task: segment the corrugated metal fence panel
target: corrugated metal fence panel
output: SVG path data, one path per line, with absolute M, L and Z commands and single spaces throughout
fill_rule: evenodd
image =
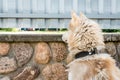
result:
M 77 12 L 78 14 L 81 12 L 85 13 L 88 17 L 92 18 L 96 21 L 102 26 L 100 27 L 105 29 L 110 28 L 115 28 L 120 29 L 120 4 L 119 6 L 120 0 L 0 0 L 0 27 L 31 27 L 48 28 L 67 28 L 69 23 L 71 10 L 73 10 Z

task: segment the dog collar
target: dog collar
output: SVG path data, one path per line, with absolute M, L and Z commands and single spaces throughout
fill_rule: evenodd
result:
M 89 52 L 87 51 L 78 52 L 75 56 L 75 59 L 83 57 L 90 55 L 96 54 L 96 48 L 95 48 Z

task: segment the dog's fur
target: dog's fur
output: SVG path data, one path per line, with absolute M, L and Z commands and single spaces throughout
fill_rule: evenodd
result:
M 89 51 L 88 52 L 95 48 L 97 48 L 98 52 L 101 48 L 104 48 L 104 43 L 102 34 L 101 29 L 100 29 L 98 24 L 95 22 L 89 19 L 83 14 L 81 12 L 80 16 L 77 16 L 75 12 L 72 12 L 72 18 L 70 22 L 69 29 L 68 27 L 68 32 L 65 33 L 62 38 L 63 40 L 64 41 L 68 43 L 68 49 L 70 53 L 68 54 L 67 61 L 70 64 L 66 65 L 68 66 L 68 70 L 67 70 L 69 74 L 68 80 L 120 80 L 120 70 L 116 66 L 115 61 L 110 55 L 106 54 L 102 54 L 88 55 L 88 56 L 77 59 L 74 59 L 75 55 L 79 52 L 85 51 Z

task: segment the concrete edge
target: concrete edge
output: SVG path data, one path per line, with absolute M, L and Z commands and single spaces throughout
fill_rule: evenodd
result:
M 42 34 L 36 33 L 38 34 L 28 33 L 30 34 L 26 33 L 28 34 L 24 33 L 23 34 L 11 33 L 7 33 L 9 34 L 5 33 L 0 33 L 0 42 L 35 42 L 44 41 L 48 42 L 53 41 L 62 41 L 62 34 Z M 104 40 L 107 41 L 120 41 L 120 33 L 107 33 L 103 34 L 104 36 Z

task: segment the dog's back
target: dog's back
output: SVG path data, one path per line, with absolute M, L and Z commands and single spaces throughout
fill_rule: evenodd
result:
M 116 66 L 115 61 L 107 54 L 98 54 L 96 55 L 88 56 L 80 59 L 76 59 L 69 64 L 67 65 L 68 69 L 69 70 L 67 70 L 69 74 L 69 79 L 67 80 L 120 80 L 120 71 Z

